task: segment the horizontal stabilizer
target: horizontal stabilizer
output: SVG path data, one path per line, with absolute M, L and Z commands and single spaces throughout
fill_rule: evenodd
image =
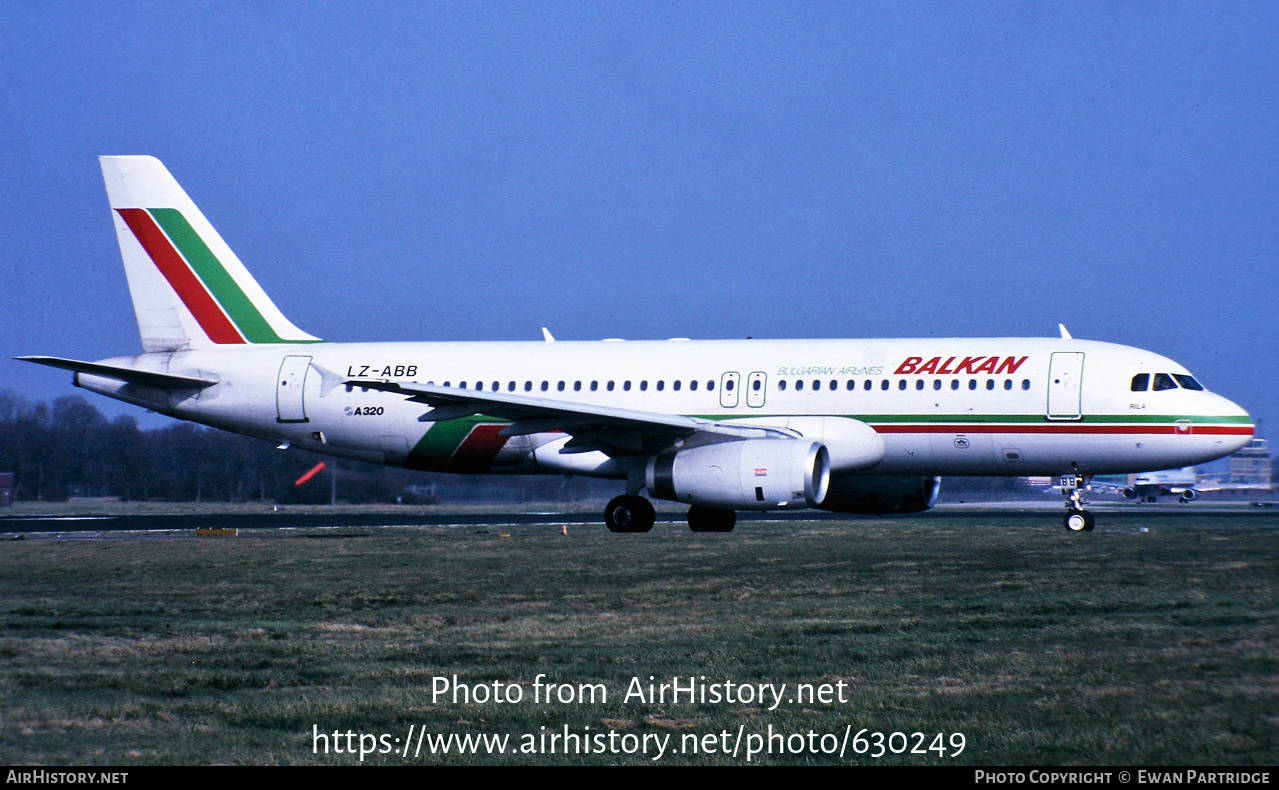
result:
M 42 356 L 23 356 L 16 359 L 61 369 L 103 377 L 164 390 L 186 390 L 207 388 L 219 383 L 214 380 L 175 375 L 62 358 Z

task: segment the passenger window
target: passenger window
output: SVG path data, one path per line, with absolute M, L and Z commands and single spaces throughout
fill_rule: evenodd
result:
M 812 389 L 815 391 L 819 391 L 821 388 L 821 380 L 814 380 L 812 383 Z
M 564 391 L 565 387 L 565 382 L 563 381 L 559 381 L 557 385 L 557 391 Z
M 994 389 L 995 385 L 995 381 L 992 379 L 986 381 L 986 388 L 988 391 Z
M 615 385 L 614 381 L 611 380 L 606 383 L 606 390 L 610 392 L 614 391 Z
M 656 385 L 657 392 L 658 391 L 663 391 L 664 389 L 664 380 L 659 380 Z
M 681 383 L 680 380 L 675 380 L 672 385 L 674 391 L 679 391 L 681 387 Z
M 888 379 L 884 379 L 881 384 L 881 390 L 885 391 L 889 390 L 890 385 Z
M 516 389 L 516 381 L 508 381 L 508 391 L 513 393 Z
M 492 391 L 497 392 L 500 390 L 500 382 L 494 381 L 492 384 Z
M 977 380 L 973 379 L 969 381 L 969 387 L 970 391 L 977 389 Z
M 1142 373 L 1134 376 L 1131 382 L 1131 391 L 1138 392 L 1147 391 L 1150 377 L 1148 373 Z
M 598 390 L 598 381 L 592 381 L 590 384 L 590 391 L 594 392 Z
M 1162 391 L 1176 389 L 1177 385 L 1170 375 L 1163 373 L 1155 373 L 1152 391 Z
M 796 391 L 802 391 L 804 388 L 804 384 L 803 380 L 796 380 L 795 387 Z
M 783 379 L 778 381 L 778 387 L 779 391 L 785 391 L 787 387 L 787 382 Z
M 761 390 L 762 382 L 757 379 L 752 383 L 752 389 L 757 392 Z
M 864 383 L 863 388 L 868 391 L 872 389 L 873 383 L 869 378 Z
M 1031 385 L 1029 379 L 1024 379 L 1022 382 L 1022 388 L 1024 391 L 1028 391 Z
M 532 382 L 527 380 L 524 384 L 524 389 L 527 393 L 528 392 L 532 390 Z
M 916 381 L 916 389 L 923 391 L 925 384 L 924 380 L 920 379 Z
M 899 390 L 903 391 L 907 389 L 907 381 L 904 379 L 899 380 Z
M 458 388 L 461 389 L 466 389 L 467 385 L 465 381 L 461 381 L 463 382 L 459 382 Z
M 628 380 L 624 382 L 623 386 L 623 390 L 626 391 L 630 391 L 631 387 L 631 382 Z
M 648 386 L 647 380 L 642 380 L 639 387 L 640 391 L 646 391 Z
M 958 379 L 953 379 L 951 382 L 951 390 L 958 390 L 960 386 L 960 383 Z
M 730 378 L 725 384 L 725 388 L 729 391 L 733 390 L 735 385 L 734 381 Z
M 934 390 L 940 390 L 942 387 L 942 383 L 940 379 L 936 379 L 934 382 Z
M 549 382 L 544 380 L 541 384 L 541 391 L 546 392 L 549 388 Z
M 856 387 L 855 380 L 849 379 L 847 382 L 846 389 L 849 391 L 854 391 Z
M 706 390 L 709 392 L 714 390 L 715 384 L 713 380 L 707 380 Z
M 838 388 L 838 382 L 832 379 L 829 383 L 829 389 L 832 391 L 836 391 Z M 851 388 L 851 381 L 850 383 L 850 390 Z
M 698 388 L 698 380 L 695 379 L 690 381 L 690 390 L 695 392 Z
M 1192 376 L 1181 374 L 1173 374 L 1173 376 L 1182 388 L 1195 391 L 1202 391 L 1205 389 Z
M 451 385 L 449 381 L 444 381 L 442 386 L 446 387 L 450 387 Z
M 575 381 L 574 384 L 573 388 L 575 392 L 577 392 L 581 390 L 581 382 L 579 381 Z
M 1011 379 L 1007 379 L 1004 383 L 1004 389 L 1007 391 L 1012 390 L 1013 387 L 1013 383 Z

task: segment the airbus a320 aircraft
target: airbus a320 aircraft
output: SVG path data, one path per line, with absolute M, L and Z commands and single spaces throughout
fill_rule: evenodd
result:
M 1229 454 L 1247 444 L 1255 429 L 1244 409 L 1204 389 L 1185 367 L 1141 349 L 1069 337 L 973 339 L 350 343 L 327 342 L 301 331 L 285 318 L 158 159 L 144 156 L 106 156 L 101 165 L 145 353 L 90 362 L 51 357 L 21 358 L 74 372 L 77 386 L 167 415 L 287 445 L 352 459 L 441 472 L 579 474 L 625 481 L 625 492 L 608 502 L 603 520 L 614 532 L 646 532 L 656 520 L 650 497 L 689 504 L 688 523 L 693 531 L 730 531 L 740 510 L 816 508 L 843 513 L 910 512 L 932 507 L 943 475 L 1060 476 L 1067 493 L 1066 528 L 1091 531 L 1095 516 L 1083 509 L 1082 490 L 1090 475 L 1197 465 Z

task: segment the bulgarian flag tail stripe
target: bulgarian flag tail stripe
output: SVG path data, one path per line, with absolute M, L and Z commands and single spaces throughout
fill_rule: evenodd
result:
M 275 343 L 291 342 L 280 337 L 267 320 L 178 209 L 171 208 L 133 209 L 115 209 L 130 228 L 149 256 L 213 342 L 218 344 Z
M 138 208 L 121 209 L 116 210 L 173 289 L 191 313 L 210 340 L 218 344 L 244 344 L 246 340 L 192 269 L 178 252 L 147 210 Z

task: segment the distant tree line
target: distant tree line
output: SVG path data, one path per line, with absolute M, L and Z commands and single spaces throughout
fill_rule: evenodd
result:
M 87 399 L 77 395 L 57 398 L 52 402 L 31 402 L 10 391 L 0 390 L 0 471 L 16 474 L 15 500 L 61 501 L 71 497 L 115 497 L 125 501 L 260 501 L 287 504 L 319 504 L 331 501 L 328 469 L 300 487 L 293 482 L 320 461 L 339 465 L 337 500 L 349 503 L 510 502 L 585 503 L 605 500 L 621 491 L 619 482 L 578 477 L 434 474 L 331 458 L 295 448 L 283 452 L 270 443 L 188 423 L 177 423 L 153 430 L 141 430 L 135 418 L 125 414 L 108 421 Z M 943 501 L 981 501 L 1041 494 L 1019 478 L 951 478 L 943 480 Z
M 135 418 L 126 414 L 109 420 L 82 396 L 67 396 L 35 404 L 9 391 L 0 391 L 0 471 L 16 473 L 15 499 L 56 501 L 75 496 L 117 497 L 123 500 L 196 501 L 271 501 L 283 503 L 326 503 L 331 496 L 327 470 L 299 488 L 293 482 L 322 459 L 331 465 L 335 460 L 302 450 L 281 451 L 269 443 L 183 422 L 152 430 L 141 430 Z M 405 470 L 342 461 L 339 476 L 339 497 L 345 502 L 392 502 L 413 496 L 408 487 L 422 483 L 421 477 Z
M 327 469 L 299 488 L 293 482 L 320 461 L 338 465 L 337 500 L 345 503 L 516 502 L 595 502 L 620 492 L 619 483 L 578 477 L 432 474 L 333 458 L 298 449 L 280 450 L 271 443 L 189 423 L 177 423 L 153 430 L 141 430 L 133 416 L 121 415 L 110 421 L 81 395 L 60 397 L 51 402 L 31 402 L 10 391 L 0 390 L 0 471 L 16 474 L 15 500 L 61 501 L 73 497 L 114 497 L 126 501 L 260 501 L 287 504 L 321 504 L 330 502 L 330 477 Z

